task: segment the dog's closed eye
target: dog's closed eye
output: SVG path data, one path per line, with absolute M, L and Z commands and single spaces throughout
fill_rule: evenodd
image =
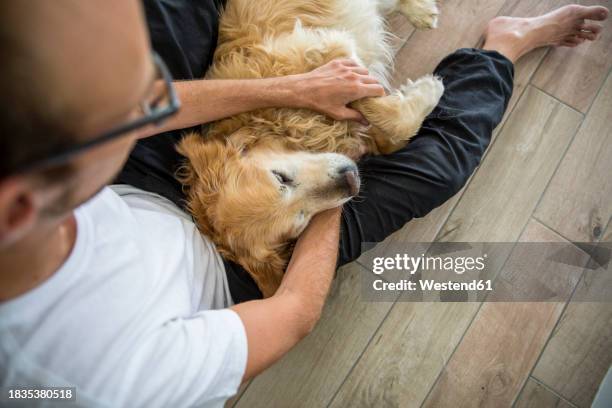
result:
M 288 186 L 292 186 L 294 182 L 293 178 L 292 178 L 284 172 L 276 170 L 272 170 L 271 172 L 282 185 Z

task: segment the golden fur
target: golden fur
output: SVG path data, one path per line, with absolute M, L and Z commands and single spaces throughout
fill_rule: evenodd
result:
M 406 84 L 387 96 L 356 101 L 351 106 L 361 112 L 371 124 L 368 128 L 352 121 L 337 121 L 308 109 L 273 108 L 240 114 L 214 123 L 205 135 L 190 134 L 179 144 L 179 152 L 189 159 L 179 176 L 186 189 L 189 208 L 201 231 L 213 240 L 223 256 L 240 264 L 251 274 L 265 296 L 273 295 L 279 285 L 290 254 L 292 242 L 305 227 L 314 214 L 347 201 L 353 193 L 347 174 L 354 178 L 354 164 L 346 155 L 354 157 L 365 151 L 374 154 L 386 154 L 401 148 L 417 131 L 425 117 L 437 103 L 443 91 L 441 81 L 429 75 L 414 82 L 408 80 Z M 397 10 L 403 13 L 419 28 L 435 27 L 437 12 L 434 0 L 229 0 L 220 20 L 219 39 L 213 64 L 205 77 L 212 79 L 239 79 L 271 77 L 308 72 L 337 58 L 353 58 L 363 65 L 386 86 L 392 52 L 388 42 L 389 35 L 385 30 L 384 13 Z

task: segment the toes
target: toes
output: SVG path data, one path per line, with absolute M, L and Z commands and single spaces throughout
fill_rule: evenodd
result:
M 590 22 L 588 23 L 584 23 L 580 24 L 577 28 L 577 30 L 584 32 L 590 32 L 595 34 L 599 34 L 602 30 L 602 26 L 596 23 L 592 23 Z
M 436 105 L 444 92 L 444 86 L 442 80 L 439 78 L 431 75 L 427 75 L 420 78 L 413 82 L 408 79 L 407 83 L 400 87 L 400 92 L 402 96 L 409 97 L 412 95 L 418 95 L 426 100 L 429 100 L 432 106 Z
M 562 42 L 559 46 L 572 48 L 578 46 L 579 44 L 568 42 Z
M 415 82 L 414 86 L 424 92 L 431 100 L 432 106 L 436 105 L 444 92 L 444 86 L 442 81 L 440 78 L 430 75 L 426 75 Z
M 439 10 L 436 5 L 435 1 L 431 1 L 416 2 L 406 2 L 400 3 L 400 12 L 405 15 L 414 26 L 419 29 L 425 29 L 436 28 L 438 22 Z
M 597 35 L 596 33 L 588 32 L 579 32 L 578 34 L 577 32 L 577 37 L 581 38 L 581 39 L 593 41 L 597 39 Z
M 574 35 L 580 38 L 587 40 L 593 41 L 597 39 L 602 30 L 602 26 L 598 24 L 589 22 L 587 23 L 582 23 L 577 26 Z
M 412 15 L 409 17 L 409 21 L 418 29 L 429 29 L 436 28 L 438 24 L 438 14 L 432 13 L 426 13 L 428 14 Z
M 569 47 L 575 47 L 581 44 L 585 41 L 585 39 L 575 35 L 573 36 L 569 36 L 564 39 L 561 43 L 560 45 L 562 46 Z
M 600 21 L 606 20 L 609 14 L 609 10 L 605 7 L 601 6 L 597 6 L 585 7 L 578 6 L 577 13 L 579 18 Z

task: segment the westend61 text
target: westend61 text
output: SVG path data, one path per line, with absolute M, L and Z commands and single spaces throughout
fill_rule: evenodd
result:
M 379 291 L 413 291 L 417 290 L 428 291 L 492 291 L 492 285 L 491 280 L 475 280 L 468 282 L 454 282 L 450 281 L 444 282 L 437 282 L 433 280 L 418 280 L 418 286 L 416 281 L 409 281 L 404 279 L 397 282 L 386 282 L 382 280 L 375 280 L 373 283 L 374 290 Z

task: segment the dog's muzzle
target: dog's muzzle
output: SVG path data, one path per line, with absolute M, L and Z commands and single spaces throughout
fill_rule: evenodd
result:
M 358 170 L 356 165 L 352 164 L 341 167 L 338 170 L 338 181 L 344 185 L 347 189 L 349 195 L 354 196 L 358 194 L 360 189 L 360 178 Z

